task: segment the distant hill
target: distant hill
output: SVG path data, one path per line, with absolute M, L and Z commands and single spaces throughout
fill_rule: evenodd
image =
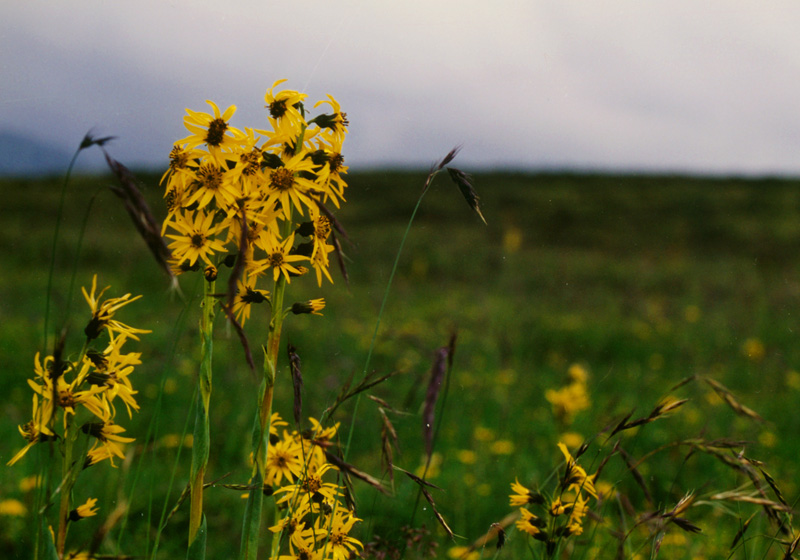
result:
M 70 151 L 53 142 L 42 141 L 14 131 L 0 131 L 0 176 L 38 176 L 64 173 L 72 156 Z

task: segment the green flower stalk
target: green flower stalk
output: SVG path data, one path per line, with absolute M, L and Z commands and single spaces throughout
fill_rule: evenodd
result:
M 189 558 L 204 558 L 206 533 L 203 511 L 203 488 L 206 469 L 209 457 L 210 437 L 209 411 L 212 389 L 213 323 L 214 318 L 216 269 L 210 265 L 205 271 L 204 294 L 202 305 L 202 314 L 200 324 L 201 352 L 195 422 L 193 437 L 192 458 L 190 477 L 190 491 Z
M 228 124 L 237 109 L 233 105 L 223 111 L 211 101 L 212 114 L 189 110 L 183 120 L 191 135 L 177 141 L 170 155 L 170 166 L 163 178 L 168 213 L 162 228 L 172 252 L 171 267 L 176 274 L 224 263 L 233 268 L 223 309 L 239 335 L 249 359 L 249 348 L 243 326 L 253 315 L 253 306 L 267 301 L 271 306 L 268 336 L 264 350 L 264 365 L 253 424 L 252 445 L 253 466 L 244 518 L 240 557 L 247 560 L 256 558 L 262 522 L 264 491 L 268 481 L 274 387 L 276 382 L 283 322 L 288 314 L 318 314 L 324 305 L 322 298 L 285 308 L 286 290 L 292 279 L 314 270 L 319 286 L 325 277 L 331 282 L 329 254 L 337 249 L 332 242 L 334 220 L 326 205 L 340 206 L 346 184 L 342 177 L 347 171 L 341 151 L 348 121 L 333 97 L 314 105 L 329 104 L 331 113 L 306 121 L 305 94 L 290 90 L 275 91 L 281 79 L 266 92 L 265 99 L 270 130 L 238 129 Z M 208 458 L 208 408 L 211 390 L 211 316 L 213 287 L 207 286 L 201 327 L 203 348 L 191 482 L 190 548 L 202 530 L 202 497 L 203 477 Z M 259 286 L 266 278 L 272 281 L 272 294 Z
M 73 509 L 73 490 L 82 471 L 107 459 L 114 467 L 114 458 L 124 458 L 122 445 L 134 440 L 121 435 L 125 430 L 115 422 L 118 402 L 122 402 L 130 415 L 139 408 L 129 377 L 135 366 L 141 363 L 139 353 L 123 353 L 122 349 L 128 339 L 138 339 L 137 334 L 150 332 L 124 325 L 115 318 L 116 311 L 139 298 L 127 294 L 121 297 L 102 299 L 107 288 L 97 293 L 96 276 L 90 292 L 82 291 L 91 311 L 91 316 L 84 330 L 85 341 L 76 358 L 66 359 L 65 336 L 60 338 L 52 355 L 41 358 L 38 352 L 34 360 L 34 377 L 27 382 L 34 392 L 31 420 L 19 427 L 20 434 L 29 442 L 7 464 L 12 465 L 21 460 L 34 445 L 44 442 L 58 442 L 61 453 L 61 479 L 58 485 L 58 518 L 53 543 L 48 530 L 43 535 L 45 549 L 52 547 L 59 558 L 64 556 L 70 523 L 94 515 L 96 499 L 90 499 L 82 506 Z M 90 443 L 78 443 L 84 435 Z

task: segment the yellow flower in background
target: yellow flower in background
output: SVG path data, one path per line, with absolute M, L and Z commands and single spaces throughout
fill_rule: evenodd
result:
M 0 501 L 0 516 L 21 517 L 27 515 L 27 509 L 23 503 L 15 499 L 8 499 Z
M 522 231 L 518 228 L 514 226 L 509 226 L 504 232 L 502 242 L 503 248 L 506 253 L 516 253 L 520 248 L 522 244 Z
M 585 384 L 588 380 L 588 372 L 585 367 L 579 364 L 574 364 L 569 367 L 567 372 L 568 378 L 572 383 L 576 383 Z
M 474 451 L 465 449 L 463 450 L 459 450 L 456 455 L 459 461 L 464 464 L 471 465 L 477 463 L 477 455 Z
M 493 454 L 498 455 L 511 455 L 514 451 L 515 447 L 513 442 L 509 440 L 498 440 L 491 443 L 489 447 L 489 451 Z
M 585 439 L 582 435 L 576 432 L 565 432 L 559 437 L 559 441 L 563 442 L 568 448 L 577 448 L 582 445 Z
M 742 344 L 742 351 L 747 358 L 754 362 L 759 362 L 764 358 L 766 353 L 764 344 L 758 338 L 749 338 Z
M 796 390 L 800 390 L 800 374 L 796 371 L 792 370 L 787 372 L 785 380 L 786 380 L 786 385 L 790 388 Z
M 479 552 L 468 547 L 464 546 L 455 546 L 448 549 L 448 557 L 455 560 L 477 560 L 482 557 Z
M 495 437 L 495 433 L 492 429 L 479 425 L 474 429 L 473 436 L 477 441 L 485 442 L 492 441 Z

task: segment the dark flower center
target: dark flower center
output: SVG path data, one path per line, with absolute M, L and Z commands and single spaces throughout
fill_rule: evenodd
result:
M 282 167 L 273 171 L 271 179 L 271 186 L 277 190 L 283 192 L 288 191 L 294 184 L 294 174 L 289 170 L 284 167 Z
M 269 109 L 271 117 L 277 119 L 281 118 L 285 115 L 287 111 L 286 104 L 286 100 L 275 100 L 269 105 Z
M 329 162 L 330 169 L 331 173 L 336 173 L 343 166 L 344 160 L 343 155 L 339 153 L 335 153 L 330 157 Z
M 204 165 L 198 170 L 198 175 L 202 185 L 206 188 L 212 190 L 217 190 L 222 184 L 222 174 L 217 167 L 209 165 Z
M 191 243 L 193 247 L 199 248 L 203 247 L 205 240 L 205 238 L 203 234 L 199 233 L 195 233 L 191 238 Z
M 273 252 L 269 257 L 269 262 L 272 267 L 279 268 L 283 265 L 284 261 L 284 257 L 282 252 Z
M 208 132 L 205 140 L 208 145 L 216 147 L 222 143 L 224 139 L 224 134 L 228 126 L 226 122 L 221 118 L 215 118 L 209 125 Z
M 188 160 L 188 153 L 176 145 L 170 152 L 170 168 L 174 170 L 177 169 L 182 169 L 186 167 Z

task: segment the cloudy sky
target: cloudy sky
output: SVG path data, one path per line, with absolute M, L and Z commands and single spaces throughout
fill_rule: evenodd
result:
M 186 107 L 205 111 L 205 99 L 238 107 L 233 125 L 265 127 L 263 95 L 276 79 L 288 78 L 288 88 L 306 91 L 313 101 L 332 93 L 348 114 L 351 128 L 344 154 L 352 168 L 381 165 L 428 165 L 458 143 L 464 146 L 458 161 L 466 169 L 497 167 L 800 175 L 800 3 L 794 0 L 759 3 L 749 1 L 533 0 L 315 0 L 279 2 L 268 0 L 139 0 L 135 2 L 30 0 L 2 3 L 0 39 L 0 131 L 9 130 L 74 148 L 86 131 L 119 136 L 111 151 L 119 160 L 133 165 L 164 166 L 173 141 L 186 135 L 181 121 Z

